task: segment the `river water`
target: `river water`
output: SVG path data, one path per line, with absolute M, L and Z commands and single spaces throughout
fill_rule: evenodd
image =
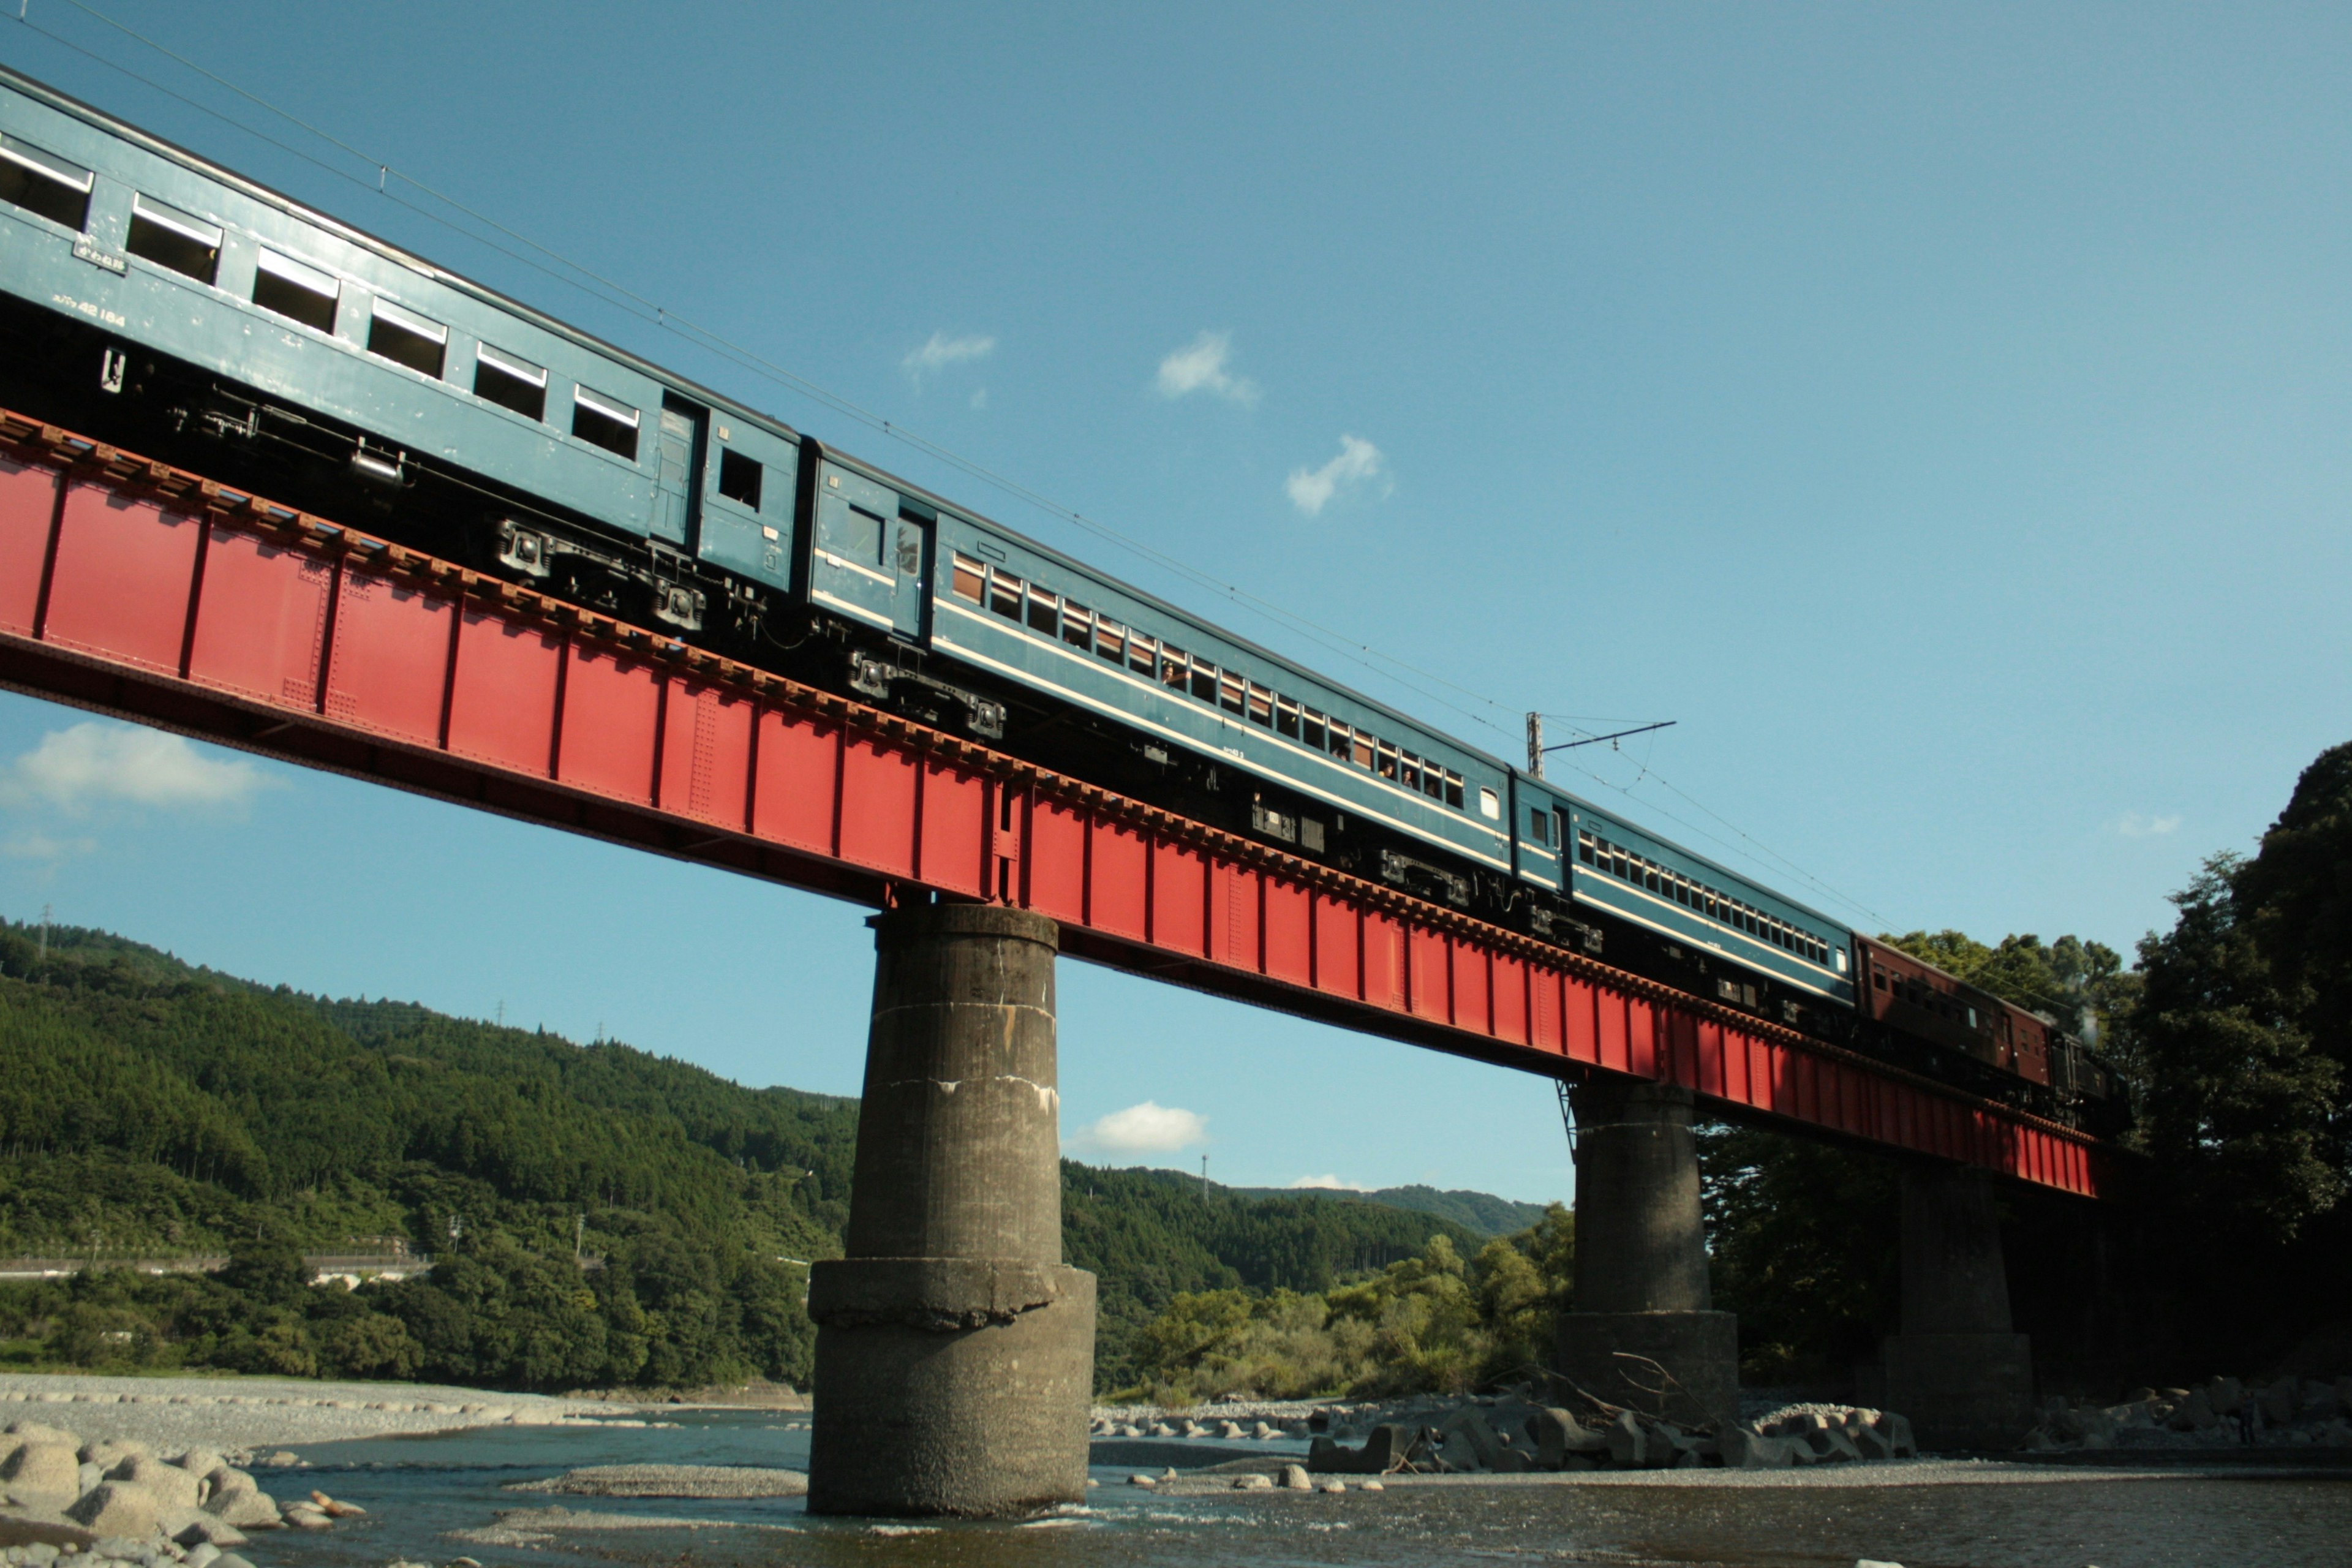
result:
M 463 1553 L 493 1568 L 751 1564 L 985 1568 L 1265 1568 L 1288 1564 L 1564 1563 L 1845 1568 L 1864 1558 L 1928 1568 L 2340 1568 L 2352 1562 L 2352 1472 L 2160 1471 L 2139 1475 L 2020 1466 L 1884 1467 L 1761 1478 L 1703 1472 L 1559 1483 L 1452 1480 L 1339 1496 L 1257 1492 L 1165 1499 L 1124 1484 L 1135 1464 L 1097 1466 L 1091 1505 L 1024 1524 L 898 1525 L 809 1517 L 798 1500 L 729 1502 L 566 1498 L 506 1492 L 503 1487 L 580 1466 L 625 1463 L 728 1464 L 806 1468 L 806 1421 L 765 1412 L 682 1413 L 677 1428 L 526 1427 L 296 1447 L 311 1470 L 259 1474 L 280 1500 L 316 1487 L 372 1511 L 329 1532 L 258 1535 L 247 1552 L 260 1568 L 375 1568 L 401 1558 L 440 1565 Z M 541 1544 L 479 1545 L 449 1533 L 488 1525 L 502 1511 L 549 1507 L 698 1524 L 562 1532 Z

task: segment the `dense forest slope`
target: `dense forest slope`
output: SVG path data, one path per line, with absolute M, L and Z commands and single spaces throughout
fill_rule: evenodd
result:
M 814 1334 L 801 1307 L 807 1260 L 839 1255 L 854 1148 L 856 1102 L 781 1089 L 750 1089 L 672 1058 L 446 1016 L 406 1003 L 325 1000 L 223 976 L 104 932 L 0 926 L 0 1256 L 131 1257 L 233 1253 L 222 1275 L 144 1279 L 102 1272 L 77 1281 L 0 1288 L 0 1361 L 126 1363 L 355 1375 L 416 1375 L 527 1386 L 806 1376 Z M 1342 1196 L 1210 1193 L 1173 1173 L 1065 1166 L 1066 1255 L 1102 1279 L 1101 1381 L 1129 1382 L 1138 1331 L 1179 1293 L 1233 1289 L 1318 1290 L 1418 1253 L 1438 1235 L 1471 1249 L 1486 1227 Z M 348 1292 L 301 1284 L 299 1254 L 381 1247 L 394 1238 L 441 1259 L 428 1278 Z
M 1454 1222 L 1479 1237 L 1513 1235 L 1542 1222 L 1547 1205 L 1515 1201 L 1483 1193 L 1465 1190 L 1441 1190 L 1423 1184 L 1371 1190 L 1283 1188 L 1240 1188 L 1234 1191 L 1252 1197 L 1297 1197 L 1304 1192 L 1314 1192 L 1338 1201 L 1363 1203 L 1440 1216 Z M 1565 1155 L 1565 1132 L 1557 1152 Z

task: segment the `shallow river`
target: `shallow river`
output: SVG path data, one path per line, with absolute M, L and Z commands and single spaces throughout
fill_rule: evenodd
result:
M 518 1428 L 298 1447 L 315 1469 L 260 1474 L 281 1500 L 317 1487 L 373 1511 L 326 1534 L 258 1536 L 247 1552 L 260 1568 L 372 1568 L 402 1558 L 438 1564 L 468 1554 L 493 1568 L 586 1568 L 590 1564 L 968 1565 L 971 1568 L 1266 1568 L 1285 1564 L 1566 1563 L 1847 1568 L 1863 1557 L 1922 1568 L 2340 1568 L 2352 1562 L 2352 1474 L 2091 1479 L 2046 1470 L 2011 1484 L 1777 1485 L 1443 1483 L 1339 1496 L 1233 1492 L 1198 1499 L 1160 1498 L 1123 1484 L 1133 1465 L 1098 1468 L 1090 1507 L 1028 1524 L 911 1527 L 810 1518 L 797 1500 L 737 1502 L 567 1498 L 504 1492 L 503 1486 L 593 1463 L 806 1465 L 809 1433 L 768 1412 L 683 1415 L 679 1429 Z M 555 1504 L 583 1511 L 707 1521 L 704 1527 L 565 1532 L 551 1545 L 491 1547 L 449 1539 L 448 1531 L 489 1524 L 498 1511 Z

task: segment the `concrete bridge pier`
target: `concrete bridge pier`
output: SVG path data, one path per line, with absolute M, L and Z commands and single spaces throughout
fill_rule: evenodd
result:
M 994 906 L 940 904 L 908 907 L 876 917 L 877 967 L 845 1258 L 814 1265 L 809 1309 L 818 1326 L 809 1507 L 814 1513 L 998 1518 L 1084 1499 L 1096 1310 L 1094 1276 L 1062 1265 L 1055 976 L 1058 931 L 1050 920 Z
M 1884 1342 L 1886 1407 L 1907 1416 L 1925 1448 L 2007 1448 L 2015 1447 L 2032 1424 L 2034 1384 L 2028 1335 L 2014 1333 L 1994 1194 L 1985 1174 L 1958 1165 L 1906 1165 L 1901 1193 L 1901 1331 Z
M 1579 1387 L 1612 1403 L 1688 1422 L 1728 1422 L 1738 1415 L 1737 1317 L 1712 1310 L 1689 1089 L 1629 1080 L 1595 1080 L 1570 1090 L 1577 1134 L 1575 1305 L 1559 1319 L 1557 1370 Z

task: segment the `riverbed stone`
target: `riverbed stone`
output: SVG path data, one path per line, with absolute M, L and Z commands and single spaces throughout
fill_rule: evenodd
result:
M 1312 1490 L 1314 1484 L 1309 1478 L 1307 1468 L 1297 1462 L 1284 1465 L 1282 1471 L 1282 1485 L 1285 1489 L 1299 1491 Z
M 1649 1433 L 1638 1417 L 1632 1411 L 1622 1411 L 1607 1429 L 1606 1436 L 1609 1455 L 1612 1462 L 1621 1468 L 1646 1468 L 1651 1462 L 1651 1445 Z
M 217 1551 L 247 1543 L 247 1538 L 240 1530 L 215 1517 L 201 1514 L 173 1533 L 173 1539 L 183 1546 L 193 1549 L 201 1545 L 208 1545 Z
M 157 1499 L 140 1485 L 128 1481 L 104 1480 L 65 1510 L 67 1517 L 100 1535 L 148 1536 L 155 1531 L 162 1507 Z
M 23 1443 L 0 1468 L 0 1486 L 25 1502 L 41 1506 L 58 1506 L 79 1496 L 85 1489 L 81 1483 L 81 1469 L 74 1449 L 58 1441 L 37 1441 Z
M 109 1472 L 108 1479 L 134 1483 L 153 1496 L 163 1508 L 194 1509 L 199 1502 L 199 1478 L 179 1468 L 144 1455 L 122 1460 Z
M 1234 1489 L 1273 1489 L 1275 1483 L 1271 1476 L 1255 1472 L 1235 1477 L 1232 1484 Z
M 245 1530 L 278 1528 L 280 1521 L 280 1510 L 271 1495 L 256 1489 L 248 1478 L 242 1488 L 216 1492 L 205 1505 L 206 1510 L 226 1523 Z

